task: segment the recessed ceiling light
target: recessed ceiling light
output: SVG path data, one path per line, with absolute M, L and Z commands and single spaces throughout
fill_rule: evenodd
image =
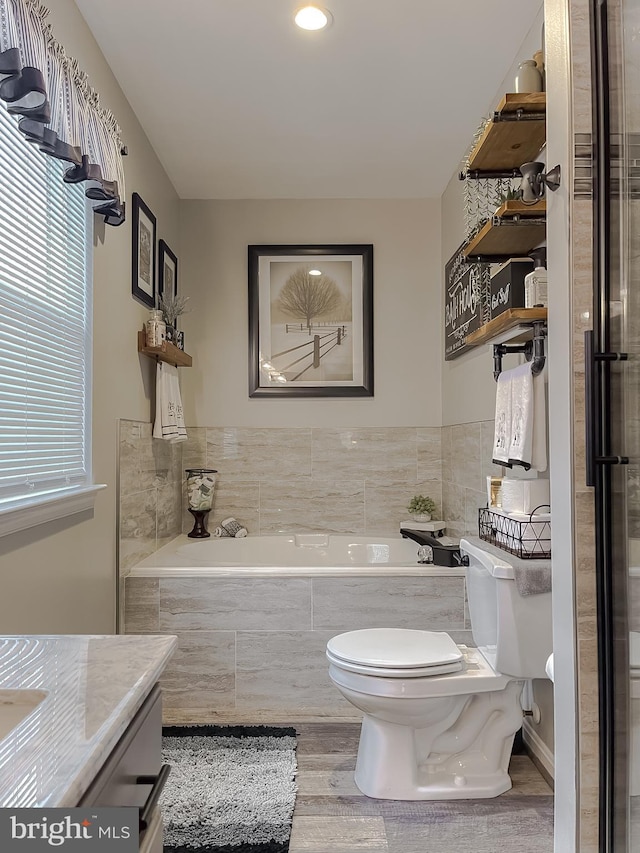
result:
M 316 6 L 308 5 L 299 9 L 294 16 L 294 20 L 297 26 L 306 30 L 320 30 L 326 27 L 330 21 L 330 14 L 328 11 Z
M 311 269 L 313 270 L 309 270 L 309 275 L 316 276 L 322 275 L 321 271 L 316 269 Z

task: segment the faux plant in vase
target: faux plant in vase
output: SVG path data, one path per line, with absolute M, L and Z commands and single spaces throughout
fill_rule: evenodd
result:
M 167 340 L 174 344 L 177 344 L 177 321 L 178 317 L 187 312 L 186 305 L 190 297 L 186 296 L 180 296 L 176 295 L 166 299 L 160 298 L 159 303 L 159 308 L 162 312 L 163 318 L 167 328 Z
M 415 495 L 411 500 L 407 508 L 408 512 L 412 515 L 413 520 L 417 522 L 427 522 L 431 520 L 432 515 L 436 509 L 436 503 L 429 496 Z

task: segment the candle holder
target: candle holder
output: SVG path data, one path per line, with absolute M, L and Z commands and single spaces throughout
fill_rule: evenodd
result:
M 208 538 L 210 534 L 206 527 L 206 518 L 212 506 L 215 487 L 217 470 L 213 469 L 196 468 L 194 469 L 186 469 L 187 479 L 187 488 L 188 510 L 194 517 L 194 527 L 187 537 L 194 538 Z

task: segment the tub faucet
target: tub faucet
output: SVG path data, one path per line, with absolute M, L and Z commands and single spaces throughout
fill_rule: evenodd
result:
M 454 544 L 445 544 L 431 533 L 402 527 L 400 532 L 403 538 L 408 538 L 416 542 L 420 546 L 427 546 L 431 548 L 433 557 L 433 563 L 436 565 L 453 567 L 467 565 L 468 563 L 468 557 L 462 556 L 458 546 Z M 420 550 L 418 554 L 420 560 Z

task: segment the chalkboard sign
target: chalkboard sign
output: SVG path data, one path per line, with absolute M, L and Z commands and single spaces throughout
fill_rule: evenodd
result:
M 483 265 L 467 263 L 461 251 L 463 243 L 445 265 L 445 360 L 450 360 L 459 356 L 469 348 L 465 343 L 466 336 L 480 327 L 483 323 L 483 296 L 489 285 L 489 268 Z

